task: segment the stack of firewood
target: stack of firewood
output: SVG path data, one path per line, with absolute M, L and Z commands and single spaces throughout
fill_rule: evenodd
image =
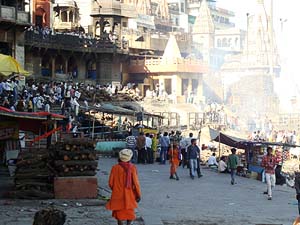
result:
M 33 199 L 46 199 L 54 197 L 53 190 L 53 179 L 55 172 L 52 166 L 50 152 L 46 149 L 32 149 L 28 150 L 25 150 L 20 153 L 16 165 L 15 178 L 16 198 Z
M 133 91 L 119 91 L 118 94 L 114 94 L 110 95 L 104 90 L 100 90 L 86 91 L 86 90 L 81 88 L 79 91 L 81 92 L 81 95 L 80 100 L 86 99 L 88 102 L 99 103 L 106 102 L 125 101 L 130 101 L 128 102 L 135 101 L 141 101 L 142 99 L 142 97 L 138 96 L 137 97 Z
M 84 139 L 66 139 L 62 142 L 58 142 L 54 147 L 55 155 L 55 168 L 58 174 L 57 175 L 61 177 L 72 176 L 92 176 L 96 175 L 96 171 L 98 163 L 97 160 L 97 155 L 94 149 L 95 147 L 93 142 L 90 142 Z

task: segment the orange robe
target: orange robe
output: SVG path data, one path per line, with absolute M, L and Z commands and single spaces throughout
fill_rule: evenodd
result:
M 141 192 L 136 167 L 132 164 L 132 188 L 126 188 L 126 173 L 123 167 L 118 164 L 113 166 L 110 174 L 109 181 L 109 185 L 112 190 L 111 198 L 106 205 L 106 208 L 113 211 L 112 216 L 118 220 L 132 220 L 136 219 L 134 209 L 138 207 L 136 199 L 141 197 Z
M 173 175 L 176 173 L 177 167 L 178 167 L 180 162 L 179 157 L 179 151 L 177 147 L 175 148 L 169 148 L 169 153 L 168 151 L 169 157 L 169 161 L 171 165 L 170 170 L 170 174 Z

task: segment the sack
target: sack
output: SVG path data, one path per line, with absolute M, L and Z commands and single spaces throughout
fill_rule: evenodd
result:
M 183 158 L 183 156 L 180 152 L 178 155 L 179 160 L 181 161 Z

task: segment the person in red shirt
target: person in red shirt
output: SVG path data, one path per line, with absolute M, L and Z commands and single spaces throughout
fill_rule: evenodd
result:
M 277 160 L 275 156 L 271 153 L 273 153 L 273 149 L 271 147 L 267 147 L 267 154 L 263 157 L 261 165 L 265 170 L 265 175 L 267 186 L 267 188 L 268 200 L 272 200 L 272 188 L 276 187 L 275 186 L 276 179 L 275 174 L 275 168 L 277 164 Z
M 141 198 L 141 192 L 136 166 L 130 163 L 133 154 L 131 149 L 124 149 L 119 152 L 119 163 L 113 166 L 110 174 L 109 181 L 109 185 L 112 190 L 111 198 L 106 205 L 107 210 L 112 210 L 112 215 L 117 221 L 117 225 L 123 225 L 123 221 L 126 221 L 126 225 L 130 225 L 132 221 L 136 218 L 134 209 L 138 207 L 138 203 Z

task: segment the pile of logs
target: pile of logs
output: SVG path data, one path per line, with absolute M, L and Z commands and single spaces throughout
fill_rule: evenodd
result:
M 53 190 L 53 179 L 55 172 L 52 166 L 50 152 L 46 149 L 32 149 L 28 150 L 25 150 L 20 153 L 16 165 L 15 178 L 16 198 L 33 199 L 48 199 L 54 197 Z
M 96 175 L 96 171 L 98 163 L 97 160 L 97 153 L 94 149 L 95 147 L 93 142 L 90 142 L 84 139 L 66 139 L 62 142 L 58 142 L 54 147 L 55 155 L 55 167 L 58 176 L 62 177 L 71 176 L 92 176 Z
M 142 99 L 141 97 L 137 96 L 136 96 L 134 92 L 130 90 L 131 91 L 119 91 L 118 94 L 113 94 L 111 95 L 106 92 L 106 90 L 98 90 L 94 89 L 87 92 L 86 89 L 80 88 L 81 95 L 80 100 L 85 99 L 89 102 L 97 103 L 108 102 L 129 101 L 127 102 L 136 101 L 141 101 Z

